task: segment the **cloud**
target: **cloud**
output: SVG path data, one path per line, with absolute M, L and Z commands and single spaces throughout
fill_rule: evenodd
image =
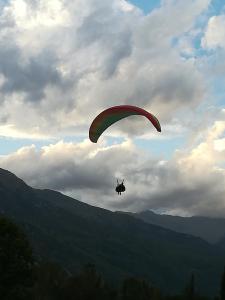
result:
M 123 0 L 103 1 L 96 0 L 92 1 L 40 0 L 31 1 L 25 0 L 11 0 L 0 7 L 0 21 L 3 25 L 0 30 L 0 91 L 2 110 L 7 117 L 7 122 L 23 132 L 28 126 L 28 120 L 20 117 L 25 110 L 29 116 L 29 128 L 38 127 L 41 135 L 47 131 L 56 136 L 71 133 L 71 127 L 76 134 L 82 127 L 81 134 L 88 130 L 88 126 L 96 114 L 108 106 L 128 103 L 141 106 L 160 116 L 162 121 L 170 121 L 179 109 L 192 109 L 197 106 L 206 93 L 206 87 L 204 83 L 204 77 L 191 61 L 185 61 L 180 58 L 179 50 L 172 46 L 172 39 L 193 28 L 196 19 L 207 7 L 210 1 L 206 0 L 184 2 L 180 0 L 174 1 L 163 1 L 161 7 L 152 11 L 149 15 L 145 15 L 136 7 Z M 122 127 L 122 132 L 133 135 L 129 126 Z M 142 126 L 137 126 L 143 133 Z
M 66 143 L 62 141 L 48 146 L 43 147 L 39 150 L 34 146 L 21 148 L 17 152 L 1 157 L 0 162 L 2 167 L 14 172 L 32 186 L 40 188 L 49 188 L 62 191 L 67 194 L 91 204 L 115 210 L 123 210 L 138 211 L 148 209 L 160 209 L 168 213 L 178 212 L 183 214 L 198 215 L 224 216 L 225 172 L 224 168 L 225 154 L 225 120 L 221 118 L 221 120 L 216 122 L 204 132 L 202 139 L 195 146 L 177 151 L 171 160 L 165 160 L 151 156 L 143 150 L 139 149 L 128 139 L 118 144 L 107 146 L 104 141 L 98 146 L 87 140 L 79 143 Z M 116 178 L 125 179 L 127 190 L 125 194 L 119 198 L 115 192 Z
M 202 46 L 207 49 L 214 49 L 218 47 L 220 47 L 225 48 L 225 15 L 219 15 L 217 16 L 213 16 L 209 19 L 205 33 L 203 38 L 202 39 Z
M 29 61 L 25 66 L 21 63 L 21 54 L 19 50 L 15 48 L 10 48 L 2 46 L 0 49 L 0 71 L 4 78 L 4 82 L 1 86 L 1 94 L 9 94 L 25 92 L 24 100 L 32 102 L 39 101 L 44 98 L 45 94 L 44 93 L 45 87 L 48 85 L 55 85 L 57 86 L 61 84 L 61 80 L 60 75 L 54 68 L 54 57 L 50 54 L 42 53 L 42 55 L 32 58 Z
M 2 158 L 2 166 L 13 170 L 19 175 L 29 182 L 32 186 L 56 189 L 59 190 L 66 190 L 84 188 L 96 190 L 104 188 L 107 189 L 111 184 L 112 178 L 115 174 L 117 166 L 122 166 L 135 154 L 131 152 L 132 146 L 128 140 L 121 144 L 108 147 L 102 145 L 99 149 L 87 139 L 82 142 L 77 144 L 60 142 L 47 146 L 42 147 L 42 148 L 39 152 L 34 145 L 25 147 L 20 149 L 16 152 Z M 127 157 L 126 162 L 123 162 L 125 153 Z
M 34 138 L 54 138 L 62 140 L 38 149 L 35 145 L 22 148 L 16 152 L 0 157 L 1 167 L 11 170 L 34 187 L 57 189 L 91 204 L 109 208 L 136 211 L 146 209 L 159 209 L 172 213 L 216 215 L 223 215 L 225 137 L 224 136 L 224 112 L 207 111 L 205 104 L 212 99 L 211 77 L 224 74 L 224 67 L 222 63 L 224 56 L 224 15 L 211 17 L 204 31 L 196 25 L 197 19 L 206 13 L 210 0 L 163 0 L 160 6 L 146 15 L 136 7 L 123 0 L 104 1 L 100 0 L 44 0 L 11 0 L 0 5 L 0 134 L 7 136 Z M 162 126 L 162 134 L 155 133 L 154 129 L 149 134 L 149 125 L 144 118 L 131 117 L 110 128 L 96 146 L 87 140 L 89 126 L 94 117 L 102 110 L 110 106 L 120 104 L 131 104 L 143 107 L 157 116 Z M 184 149 L 177 150 L 170 160 L 140 150 L 135 144 L 135 137 L 148 139 L 159 138 L 172 138 L 175 134 L 188 139 Z M 118 198 L 114 190 L 116 178 L 125 178 L 127 190 L 123 197 Z M 201 47 L 211 56 L 194 57 L 196 51 L 194 43 L 195 36 L 202 37 Z M 109 135 L 126 139 L 116 144 L 109 146 L 104 138 Z M 82 137 L 83 142 L 72 143 L 68 142 L 68 136 Z M 199 119 L 199 111 L 205 115 Z

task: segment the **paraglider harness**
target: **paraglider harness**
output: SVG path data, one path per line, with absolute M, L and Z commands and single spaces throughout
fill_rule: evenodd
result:
M 126 189 L 124 185 L 124 181 L 123 179 L 122 183 L 119 184 L 118 178 L 117 180 L 117 184 L 116 189 L 115 189 L 119 196 L 120 195 L 121 195 L 122 192 L 125 192 Z

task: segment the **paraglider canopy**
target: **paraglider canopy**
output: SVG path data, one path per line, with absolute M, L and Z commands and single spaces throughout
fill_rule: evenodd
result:
M 93 121 L 90 127 L 89 132 L 89 136 L 90 140 L 94 143 L 98 143 L 97 142 L 102 133 L 109 127 L 113 124 L 122 119 L 128 117 L 132 115 L 141 115 L 146 117 L 153 125 L 157 130 L 159 132 L 161 132 L 161 128 L 160 124 L 158 120 L 154 115 L 143 109 L 135 106 L 127 105 L 121 105 L 119 106 L 114 106 L 107 109 L 101 112 Z

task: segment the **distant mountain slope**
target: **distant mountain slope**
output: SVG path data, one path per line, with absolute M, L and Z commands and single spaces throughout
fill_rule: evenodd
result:
M 216 245 L 225 251 L 225 234 L 222 239 L 219 240 L 216 244 Z
M 151 211 L 143 211 L 143 212 L 132 214 L 136 217 L 148 223 L 160 226 L 181 233 L 190 234 L 194 236 L 199 237 L 211 243 L 215 243 L 219 241 L 225 234 L 225 219 L 219 218 L 199 217 L 201 216 L 189 217 L 184 217 L 165 215 L 160 215 L 155 213 Z
M 198 238 L 178 233 L 153 225 L 148 224 L 131 216 L 113 212 L 85 204 L 55 191 L 34 189 L 30 187 L 10 172 L 0 169 L 0 212 L 12 218 L 17 222 L 22 224 L 31 240 L 37 255 L 56 261 L 72 272 L 77 270 L 86 263 L 90 262 L 96 264 L 97 268 L 110 280 L 116 281 L 130 275 L 139 276 L 148 279 L 166 291 L 176 292 L 184 286 L 190 274 L 194 270 L 197 275 L 199 287 L 203 293 L 215 293 L 218 289 L 225 256 L 219 249 Z

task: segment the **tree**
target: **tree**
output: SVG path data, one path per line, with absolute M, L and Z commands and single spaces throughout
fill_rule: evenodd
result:
M 34 286 L 32 295 L 32 299 L 36 300 L 43 299 L 54 300 L 63 299 L 62 290 L 62 288 L 66 281 L 68 277 L 67 273 L 62 267 L 55 263 L 51 262 L 41 262 L 35 266 L 35 284 Z
M 220 300 L 225 300 L 225 266 L 224 269 L 221 280 L 220 291 Z
M 154 289 L 149 285 L 147 281 L 140 279 L 133 278 L 129 278 L 125 280 L 124 281 L 122 286 L 121 295 L 122 300 L 149 300 L 153 299 L 154 291 Z
M 194 273 L 192 273 L 191 276 L 190 280 L 185 290 L 185 295 L 186 299 L 191 300 L 195 299 L 196 291 L 195 284 L 195 280 Z
M 32 250 L 27 238 L 23 232 L 19 227 L 9 220 L 4 217 L 0 217 L 0 299 L 3 300 L 18 300 L 22 300 L 29 299 L 29 292 L 31 287 L 33 283 L 33 259 Z
M 80 300 L 102 300 L 115 299 L 115 293 L 111 289 L 107 287 L 101 275 L 99 275 L 95 268 L 95 266 L 91 264 L 87 264 L 84 268 L 79 275 L 71 276 L 67 281 L 64 287 L 64 299 L 73 300 L 73 299 Z

